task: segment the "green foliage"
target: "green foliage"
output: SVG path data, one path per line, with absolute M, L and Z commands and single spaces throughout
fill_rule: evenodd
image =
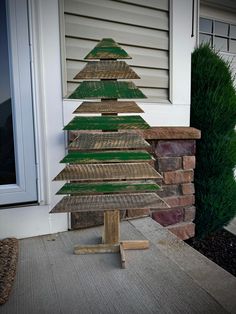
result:
M 192 55 L 192 83 L 191 116 L 191 126 L 201 129 L 202 137 L 197 143 L 197 163 L 195 173 L 196 205 L 196 236 L 200 238 L 204 237 L 220 229 L 230 221 L 236 215 L 236 182 L 234 178 L 233 170 L 236 165 L 236 135 L 235 131 L 236 119 L 236 94 L 233 83 L 233 77 L 230 68 L 230 64 L 226 63 L 219 55 L 206 45 L 196 48 Z

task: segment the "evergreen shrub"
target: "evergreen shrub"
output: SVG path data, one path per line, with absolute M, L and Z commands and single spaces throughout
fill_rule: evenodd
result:
M 196 237 L 202 238 L 220 229 L 230 221 L 236 214 L 236 182 L 234 176 L 234 169 L 236 165 L 236 134 L 235 130 L 236 120 L 236 94 L 234 86 L 234 78 L 230 69 L 230 64 L 225 62 L 220 56 L 218 52 L 213 51 L 209 46 L 203 45 L 196 49 L 192 55 L 191 126 L 200 129 L 202 133 L 202 137 L 197 143 L 195 178 L 196 202 Z

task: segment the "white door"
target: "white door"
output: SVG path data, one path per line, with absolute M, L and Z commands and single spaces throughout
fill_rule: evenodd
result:
M 2 0 L 0 3 L 0 67 L 1 71 L 0 80 L 0 206 L 5 206 L 10 204 L 36 202 L 37 200 L 37 192 L 35 158 L 32 96 L 31 83 L 30 50 L 29 44 L 28 19 L 27 0 Z

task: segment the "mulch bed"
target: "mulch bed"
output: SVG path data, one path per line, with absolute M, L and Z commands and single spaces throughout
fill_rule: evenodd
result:
M 14 238 L 7 238 L 3 240 L 0 240 L 0 305 L 4 304 L 8 299 L 14 282 L 14 280 L 16 273 L 16 269 L 18 257 L 18 240 Z
M 194 238 L 184 241 L 192 247 L 230 273 L 236 277 L 236 236 L 224 229 L 222 229 L 210 236 L 202 240 L 198 240 Z

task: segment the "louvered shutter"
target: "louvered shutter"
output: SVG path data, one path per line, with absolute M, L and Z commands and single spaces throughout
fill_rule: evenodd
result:
M 101 38 L 108 37 L 114 38 L 127 52 L 133 59 L 127 60 L 134 70 L 141 78 L 136 84 L 148 98 L 146 102 L 166 102 L 169 98 L 169 13 L 168 0 L 148 0 L 144 1 L 138 0 L 117 1 L 111 0 L 64 0 L 64 21 L 65 65 L 66 94 L 73 92 L 80 82 L 73 77 L 82 69 L 86 62 L 83 58 L 94 46 Z

